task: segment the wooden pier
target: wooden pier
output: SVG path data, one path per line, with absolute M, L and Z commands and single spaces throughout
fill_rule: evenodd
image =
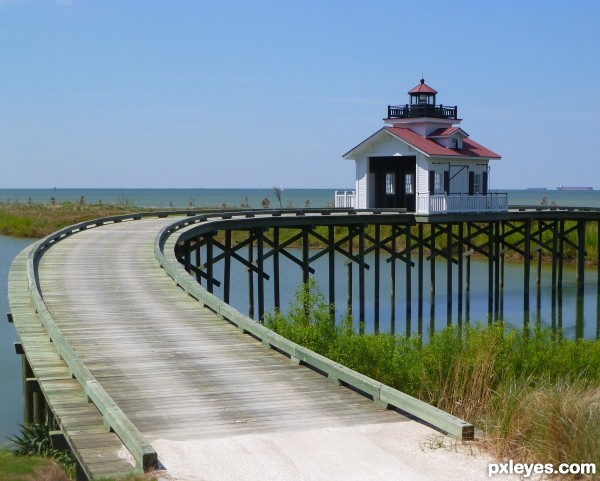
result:
M 151 444 L 158 439 L 182 440 L 230 437 L 251 433 L 295 432 L 308 429 L 413 423 L 390 407 L 399 408 L 454 436 L 472 438 L 474 426 L 285 340 L 235 310 L 203 289 L 175 260 L 174 249 L 178 235 L 207 217 L 184 217 L 181 221 L 137 214 L 80 224 L 59 231 L 22 252 L 11 266 L 9 284 L 10 320 L 14 323 L 21 340 L 17 347 L 24 364 L 25 423 L 42 422 L 48 415 L 54 424 L 53 440 L 68 444 L 78 460 L 77 479 L 93 479 L 150 469 L 162 460 Z M 216 213 L 211 220 L 223 219 Z
M 526 319 L 530 310 L 531 284 L 540 285 L 542 261 L 551 263 L 552 304 L 560 302 L 566 258 L 575 259 L 576 292 L 579 297 L 583 297 L 587 251 L 586 227 L 594 223 L 599 233 L 600 211 L 593 209 L 553 208 L 530 208 L 520 207 L 504 213 L 469 214 L 452 214 L 420 216 L 400 210 L 349 211 L 348 215 L 303 210 L 302 215 L 280 213 L 266 217 L 260 213 L 248 213 L 246 218 L 203 223 L 181 235 L 175 250 L 179 262 L 210 292 L 218 292 L 227 303 L 231 295 L 231 270 L 236 262 L 248 271 L 246 293 L 249 317 L 260 320 L 264 317 L 267 289 L 272 289 L 270 309 L 281 309 L 280 290 L 280 260 L 297 267 L 298 285 L 314 274 L 316 261 L 327 257 L 327 272 L 320 272 L 321 284 L 331 305 L 345 305 L 361 325 L 371 319 L 378 333 L 381 315 L 380 306 L 385 303 L 390 306 L 391 326 L 399 318 L 406 320 L 416 319 L 421 336 L 423 322 L 429 315 L 424 302 L 426 289 L 432 301 L 440 291 L 446 298 L 446 316 L 450 324 L 454 312 L 458 312 L 458 319 L 469 318 L 469 293 L 471 289 L 471 258 L 476 256 L 487 261 L 487 317 L 490 322 L 503 319 L 504 264 L 507 257 L 520 259 L 523 265 L 522 278 L 514 281 L 521 282 L 523 310 Z M 389 266 L 390 288 L 387 294 L 380 289 L 383 262 Z M 404 296 L 406 312 L 400 313 L 395 311 L 397 294 Z M 347 287 L 345 299 L 336 298 L 336 287 L 340 282 Z M 335 255 L 346 258 L 346 269 L 336 271 Z M 445 278 L 436 280 L 437 265 L 445 266 Z M 372 291 L 366 292 L 366 273 L 371 279 Z M 397 275 L 396 264 L 402 264 L 403 277 Z M 372 299 L 372 312 L 367 312 L 366 301 Z M 577 326 L 576 335 L 581 338 L 582 328 Z M 600 268 L 595 283 L 600 287 Z M 267 261 L 271 262 L 270 269 L 265 268 Z M 219 266 L 221 275 L 215 274 Z

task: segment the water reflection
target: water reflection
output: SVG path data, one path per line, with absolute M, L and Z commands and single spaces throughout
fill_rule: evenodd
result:
M 422 267 L 417 263 L 407 272 L 405 262 L 381 262 L 379 269 L 379 283 L 375 283 L 374 254 L 368 254 L 364 259 L 371 268 L 364 271 L 365 300 L 365 322 L 362 326 L 356 318 L 359 312 L 359 268 L 352 268 L 341 255 L 335 257 L 335 298 L 337 319 L 341 319 L 349 308 L 353 314 L 356 331 L 368 333 L 385 332 L 409 335 L 418 334 L 425 339 L 445 326 L 502 320 L 513 327 L 528 329 L 545 325 L 567 338 L 598 339 L 600 331 L 600 305 L 595 267 L 587 267 L 583 294 L 578 296 L 575 265 L 565 264 L 560 270 L 560 275 L 551 275 L 558 270 L 551 262 L 541 263 L 538 270 L 536 263 L 528 286 L 524 285 L 524 270 L 522 261 L 505 261 L 498 264 L 490 281 L 488 259 L 466 255 L 462 270 L 455 264 L 448 273 L 448 262 L 434 262 L 425 258 Z M 281 300 L 282 310 L 285 311 L 302 281 L 302 273 L 294 263 L 280 258 Z M 231 268 L 232 289 L 231 304 L 242 312 L 247 313 L 248 298 L 247 271 L 238 265 Z M 328 261 L 324 257 L 310 265 L 316 270 L 314 277 L 325 299 L 328 299 Z M 273 297 L 269 282 L 265 282 L 265 306 L 267 310 L 273 310 Z M 214 275 L 220 279 L 222 266 L 217 263 Z M 269 274 L 272 267 L 267 260 L 264 267 Z M 214 293 L 220 295 L 218 288 Z

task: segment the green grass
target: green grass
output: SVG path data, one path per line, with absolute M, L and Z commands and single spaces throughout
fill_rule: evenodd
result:
M 5 481 L 70 481 L 75 478 L 69 475 L 65 470 L 58 466 L 56 462 L 48 458 L 37 456 L 32 456 L 16 455 L 12 452 L 0 450 L 0 480 Z M 157 481 L 158 478 L 152 473 L 135 475 L 129 475 L 119 478 L 106 478 L 101 481 Z
M 67 473 L 69 477 L 73 477 L 75 473 L 75 462 L 72 454 L 68 451 L 63 451 L 55 449 L 52 444 L 50 432 L 55 427 L 49 415 L 44 423 L 32 424 L 27 426 L 21 425 L 21 433 L 9 439 L 15 446 L 14 454 L 18 456 L 35 456 L 52 459 Z
M 66 473 L 57 466 L 55 462 L 49 459 L 35 456 L 17 456 L 7 451 L 0 451 L 0 479 L 3 481 L 67 481 L 69 478 Z
M 346 319 L 336 325 L 330 317 L 330 309 L 312 282 L 302 288 L 285 316 L 277 312 L 266 316 L 266 325 L 289 339 L 345 365 L 361 373 L 427 402 L 474 424 L 486 433 L 485 445 L 497 456 L 522 462 L 594 462 L 600 467 L 600 341 L 563 339 L 548 329 L 537 329 L 527 332 L 509 328 L 501 324 L 448 327 L 432 335 L 428 343 L 422 343 L 420 338 L 386 334 L 362 335 L 354 333 L 350 320 Z
M 19 481 L 66 481 L 75 479 L 75 462 L 71 451 L 60 451 L 53 448 L 50 436 L 50 430 L 54 428 L 51 418 L 47 418 L 45 423 L 26 426 L 21 426 L 21 434 L 10 439 L 15 448 L 12 452 L 0 451 L 0 480 Z M 118 479 L 129 481 L 156 481 L 156 476 L 152 473 L 129 475 Z M 108 477 L 101 481 L 117 481 L 118 478 Z
M 16 204 L 0 203 L 0 234 L 16 237 L 41 238 L 64 227 L 80 222 L 101 217 L 130 213 L 136 211 L 135 207 L 97 204 L 76 204 L 67 202 L 55 205 L 37 204 Z

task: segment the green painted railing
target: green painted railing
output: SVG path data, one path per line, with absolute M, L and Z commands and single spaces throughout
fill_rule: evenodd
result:
M 242 314 L 202 288 L 183 268 L 170 252 L 167 257 L 163 251 L 166 240 L 178 230 L 198 223 L 196 234 L 215 230 L 217 221 L 222 226 L 228 226 L 249 224 L 260 218 L 260 222 L 281 225 L 292 223 L 311 223 L 310 216 L 327 216 L 336 217 L 336 221 L 345 224 L 357 222 L 370 223 L 377 217 L 407 214 L 397 210 L 377 209 L 366 211 L 350 209 L 313 209 L 283 210 L 225 211 L 203 212 L 196 210 L 167 211 L 147 213 L 136 213 L 102 218 L 76 224 L 60 230 L 38 241 L 30 252 L 27 265 L 30 295 L 34 306 L 51 339 L 73 375 L 81 385 L 87 397 L 96 405 L 103 416 L 106 426 L 116 433 L 135 458 L 137 470 L 147 470 L 156 463 L 157 456 L 154 450 L 91 374 L 65 340 L 45 304 L 37 280 L 37 265 L 44 252 L 57 242 L 79 232 L 102 225 L 151 217 L 185 216 L 186 218 L 170 224 L 157 235 L 154 249 L 156 258 L 164 269 L 184 290 L 224 318 L 261 340 L 266 345 L 271 346 L 288 355 L 291 359 L 311 366 L 325 373 L 330 379 L 351 386 L 368 394 L 377 403 L 394 406 L 423 420 L 443 431 L 458 437 L 467 438 L 473 436 L 473 426 L 466 422 L 390 387 L 382 384 L 289 341 Z M 596 215 L 599 209 L 549 206 L 510 206 L 510 213 L 525 216 L 553 215 L 558 211 L 569 218 Z
M 196 223 L 204 219 L 230 217 L 234 215 L 254 216 L 253 211 L 211 212 L 198 216 L 199 210 L 180 210 L 176 211 L 164 211 L 145 213 L 134 213 L 101 218 L 75 224 L 56 231 L 35 243 L 29 253 L 27 263 L 28 287 L 33 306 L 46 329 L 59 354 L 67 365 L 71 374 L 81 385 L 86 397 L 95 404 L 102 415 L 105 426 L 115 432 L 135 459 L 137 471 L 147 471 L 157 465 L 157 453 L 96 379 L 67 342 L 46 306 L 38 281 L 37 269 L 41 256 L 56 243 L 77 233 L 107 224 L 138 220 L 145 218 L 165 218 L 169 216 L 186 216 L 186 220 L 179 220 L 179 224 L 184 225 Z M 273 215 L 281 214 L 281 211 L 267 211 Z M 266 211 L 259 211 L 263 215 Z M 309 210 L 302 212 L 313 212 Z
M 61 229 L 35 243 L 29 254 L 27 262 L 28 285 L 32 303 L 41 321 L 45 327 L 60 356 L 66 363 L 72 376 L 79 382 L 87 398 L 94 403 L 102 415 L 106 428 L 114 431 L 134 457 L 137 471 L 146 471 L 157 465 L 157 453 L 94 377 L 65 339 L 45 304 L 38 282 L 37 269 L 40 258 L 49 248 L 58 242 L 72 235 L 90 228 L 125 221 L 138 220 L 144 217 L 166 217 L 170 215 L 195 215 L 194 211 L 169 211 L 152 213 L 138 213 L 108 217 L 80 223 Z
M 331 380 L 354 388 L 371 397 L 375 403 L 385 406 L 393 406 L 427 423 L 443 432 L 461 439 L 472 439 L 474 435 L 474 426 L 459 418 L 344 366 L 295 343 L 270 330 L 263 325 L 244 315 L 199 285 L 194 278 L 189 275 L 175 257 L 174 252 L 165 252 L 165 246 L 170 236 L 182 229 L 195 224 L 200 224 L 194 228 L 194 235 L 199 235 L 216 230 L 216 223 L 223 224 L 221 216 L 217 216 L 219 220 L 204 215 L 176 222 L 163 228 L 156 238 L 154 249 L 156 259 L 173 280 L 188 294 L 213 311 L 245 332 L 249 333 L 263 343 L 290 357 L 293 361 L 307 365 L 323 373 Z M 277 216 L 266 220 L 261 210 L 260 222 L 275 225 L 286 225 L 294 216 L 281 217 L 278 212 Z M 373 222 L 373 212 L 358 213 L 354 211 L 347 217 L 352 217 L 353 222 L 363 223 Z M 240 215 L 238 219 L 227 216 L 227 225 L 232 226 L 239 218 L 240 227 L 248 222 L 246 214 Z

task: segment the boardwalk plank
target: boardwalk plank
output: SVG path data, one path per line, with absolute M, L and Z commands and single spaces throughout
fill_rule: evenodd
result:
M 368 399 L 334 383 L 261 344 L 201 305 L 175 285 L 155 261 L 153 250 L 154 239 L 160 228 L 172 220 L 145 219 L 139 221 L 117 223 L 84 231 L 61 241 L 44 253 L 39 265 L 39 280 L 44 300 L 62 335 L 112 399 L 148 440 L 195 440 L 253 434 L 292 432 L 301 430 L 409 422 L 405 417 L 378 407 Z M 48 349 L 47 332 L 32 313 L 30 322 L 22 323 L 19 332 L 35 367 L 34 371 L 75 451 L 85 459 L 86 468 L 95 478 L 133 467 L 121 456 L 123 445 L 114 434 L 103 429 L 102 417 L 94 405 L 87 402 L 80 387 L 54 349 Z M 16 263 L 15 268 L 15 292 L 26 288 L 23 265 Z M 26 296 L 21 293 L 10 302 L 15 309 L 32 309 Z
M 113 432 L 108 432 L 104 425 L 102 416 L 96 407 L 86 401 L 82 388 L 76 380 L 72 378 L 68 368 L 48 338 L 48 334 L 37 316 L 27 293 L 27 283 L 21 280 L 26 274 L 25 261 L 28 250 L 24 250 L 13 263 L 9 275 L 9 301 L 16 329 L 33 372 L 45 397 L 47 403 L 73 452 L 77 453 L 82 448 L 87 448 L 90 443 L 102 443 L 99 449 L 94 448 L 92 453 L 85 453 L 86 457 L 81 458 L 83 471 L 90 477 L 99 479 L 111 475 L 133 473 L 134 467 L 118 453 L 127 451 L 120 439 Z
M 153 253 L 154 237 L 166 219 L 149 219 L 91 229 L 62 241 L 45 253 L 40 263 L 40 283 L 46 304 L 66 339 L 103 387 L 144 435 L 150 438 L 198 439 L 213 435 L 218 437 L 247 433 L 375 423 L 404 422 L 405 418 L 377 407 L 367 399 L 337 385 L 269 349 L 220 318 L 180 290 L 156 263 Z

